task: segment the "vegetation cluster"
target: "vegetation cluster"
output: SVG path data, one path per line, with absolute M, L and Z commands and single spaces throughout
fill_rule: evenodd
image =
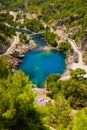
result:
M 27 19 L 26 17 L 24 25 L 26 26 L 28 30 L 35 32 L 38 32 L 44 29 L 44 27 L 42 23 L 37 19 Z
M 87 126 L 87 100 L 86 102 L 87 96 L 87 79 L 82 78 L 84 77 L 85 71 L 81 69 L 77 69 L 77 70 L 71 72 L 71 78 L 67 80 L 63 81 L 60 80 L 60 75 L 58 74 L 51 74 L 47 77 L 46 82 L 47 87 L 48 91 L 48 95 L 55 101 L 53 103 L 49 102 L 44 106 L 40 106 L 35 103 L 36 93 L 33 92 L 32 87 L 32 83 L 26 75 L 21 71 L 19 71 L 15 74 L 13 74 L 11 66 L 7 66 L 7 59 L 5 56 L 1 56 L 3 57 L 0 57 L 0 129 L 7 130 L 5 129 L 12 130 L 17 130 L 15 129 L 24 130 L 30 130 L 34 129 L 39 130 L 50 130 L 50 127 L 57 128 L 55 129 L 62 130 L 86 130 Z M 78 111 L 72 117 L 72 110 Z
M 36 93 L 34 93 L 32 87 L 32 83 L 29 79 L 29 77 L 25 75 L 22 71 L 18 71 L 14 74 L 12 70 L 12 66 L 8 66 L 7 62 L 7 58 L 4 56 L 0 57 L 0 129 L 3 130 L 40 130 L 50 130 L 52 127 L 58 130 L 87 130 L 87 80 L 84 76 L 86 72 L 82 69 L 77 69 L 71 72 L 71 78 L 67 80 L 61 80 L 59 74 L 51 74 L 47 77 L 46 81 L 46 85 L 48 93 L 46 94 L 52 99 L 53 103 L 49 102 L 44 106 L 37 105 L 35 101 L 36 97 Z M 44 29 L 43 24 L 39 21 L 41 20 L 47 23 L 47 24 L 56 23 L 55 26 L 66 26 L 67 31 L 71 28 L 75 26 L 79 26 L 79 30 L 73 34 L 68 36 L 76 40 L 82 39 L 82 34 L 87 28 L 87 0 L 50 0 L 15 0 L 0 0 L 0 9 L 12 10 L 16 11 L 21 10 L 25 12 L 33 13 L 37 13 L 37 19 L 27 19 L 24 15 L 24 25 L 19 22 L 13 22 L 13 17 L 8 13 L 4 14 L 0 14 L 0 48 L 2 43 L 8 44 L 9 38 L 12 38 L 15 34 L 15 30 L 10 26 L 15 26 L 22 27 L 26 26 L 30 31 L 38 32 Z M 56 47 L 57 45 L 56 40 L 56 35 L 48 30 L 45 31 L 44 38 L 51 46 Z M 68 42 L 64 42 L 59 45 L 59 51 L 65 52 L 71 48 Z M 22 32 L 19 36 L 21 41 L 26 41 L 26 37 Z M 72 111 L 76 111 L 77 112 L 73 114 Z M 16 20 L 20 19 L 19 15 Z
M 62 25 L 66 27 L 68 32 L 70 30 L 68 29 L 75 27 L 79 27 L 78 32 L 76 32 L 70 35 L 73 39 L 80 43 L 83 38 L 84 31 L 87 29 L 87 12 L 86 14 L 87 6 L 87 1 L 85 0 L 84 1 L 80 0 L 72 1 L 74 0 L 67 1 L 69 0 L 63 1 L 65 0 L 53 0 L 55 1 L 49 0 L 24 0 L 11 0 L 13 1 L 7 0 L 1 0 L 1 6 L 9 10 L 9 9 L 12 10 L 17 11 L 21 10 L 25 12 L 25 13 L 28 12 L 32 14 L 33 13 L 37 14 L 38 19 L 43 21 L 49 24 L 51 23 L 55 23 L 55 26 L 62 26 Z M 30 29 L 38 31 L 38 27 L 37 26 L 31 27 L 31 25 L 26 25 L 29 26 L 29 30 Z M 18 24 L 20 27 L 20 24 L 16 23 L 15 22 L 16 26 Z M 35 21 L 37 25 L 39 23 Z M 43 28 L 42 26 L 41 28 Z
M 47 42 L 49 44 L 54 47 L 58 46 L 57 45 L 56 38 L 56 36 L 53 32 L 47 31 L 44 33 L 44 38 Z

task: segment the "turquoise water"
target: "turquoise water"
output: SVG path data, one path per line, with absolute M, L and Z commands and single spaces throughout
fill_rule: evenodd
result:
M 26 53 L 25 57 L 21 60 L 23 61 L 19 67 L 18 68 L 18 69 L 22 69 L 25 73 L 29 75 L 31 80 L 32 80 L 33 83 L 38 85 L 38 87 L 44 86 L 44 82 L 47 76 L 51 73 L 58 73 L 62 74 L 64 72 L 65 66 L 65 60 L 64 62 L 65 58 L 64 55 L 56 51 L 51 51 L 53 50 L 47 51 L 35 49 L 31 51 Z
M 44 46 L 43 47 L 46 45 L 45 41 L 38 36 L 33 36 L 32 38 L 36 43 L 39 46 L 35 49 L 33 49 L 33 50 L 26 53 L 24 58 L 20 59 L 22 60 L 22 63 L 19 65 L 18 70 L 22 70 L 28 75 L 29 75 L 30 80 L 35 84 L 37 84 L 38 87 L 44 87 L 44 83 L 47 76 L 51 73 L 58 73 L 62 74 L 64 71 L 66 67 L 65 62 L 65 55 L 57 51 L 49 50 L 50 51 L 46 50 L 42 50 L 40 47 Z

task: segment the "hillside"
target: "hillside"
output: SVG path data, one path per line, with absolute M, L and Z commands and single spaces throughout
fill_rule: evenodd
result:
M 1 4 L 7 8 L 12 10 L 17 9 L 23 8 L 22 9 L 22 10 L 26 10 L 28 11 L 29 9 L 30 13 L 33 12 L 39 12 L 38 17 L 42 18 L 44 21 L 55 20 L 62 19 L 63 21 L 62 25 L 63 24 L 69 24 L 71 26 L 80 25 L 84 28 L 86 29 L 87 25 L 86 18 L 87 20 L 87 13 L 86 15 L 87 5 L 87 0 L 81 1 L 83 0 L 75 0 L 77 1 L 72 0 L 68 1 L 69 0 L 63 1 L 65 0 L 53 0 L 55 1 L 49 0 L 26 0 L 25 2 L 22 0 L 16 0 L 18 1 L 12 0 L 13 1 L 7 0 L 0 0 Z M 25 7 L 25 3 L 27 3 L 27 7 Z
M 65 26 L 68 32 L 69 31 L 71 35 L 70 36 L 76 40 L 78 44 L 79 41 L 79 44 L 83 42 L 81 42 L 83 38 L 84 36 L 85 38 L 84 32 L 87 28 L 87 12 L 86 14 L 87 8 L 87 0 L 75 0 L 77 1 L 71 0 L 54 0 L 55 1 L 49 0 L 25 0 L 27 1 L 20 0 L 14 1 L 16 0 L 9 1 L 11 0 L 0 0 L 1 4 L 6 8 L 17 11 L 19 10 L 23 10 L 24 12 L 35 13 L 38 15 L 38 19 L 42 20 L 47 23 L 51 24 L 57 27 L 60 26 Z M 77 27 L 78 29 L 78 31 L 74 31 L 76 29 L 72 29 L 73 27 Z M 73 32 L 73 34 L 71 33 Z
M 87 79 L 86 72 L 83 68 L 77 68 L 76 70 L 72 70 L 67 66 L 71 66 L 73 62 L 74 63 L 80 65 L 84 65 L 87 69 L 87 66 L 83 63 L 87 64 L 87 0 L 0 0 L 0 130 L 87 130 Z M 38 90 L 38 85 L 33 84 L 30 80 L 30 75 L 28 76 L 23 72 L 16 67 L 22 62 L 21 57 L 23 57 L 27 51 L 38 49 L 42 49 L 44 48 L 44 53 L 51 49 L 55 52 L 59 50 L 61 55 L 63 52 L 66 57 L 66 71 L 63 75 L 53 73 L 49 74 L 46 78 L 43 84 L 44 88 L 39 88 Z M 35 44 L 34 40 L 32 40 L 31 35 L 35 35 L 39 33 L 41 38 L 46 42 L 46 46 L 40 47 Z M 38 77 L 43 78 L 39 73 L 39 69 L 36 67 Z M 47 64 L 43 66 L 49 67 Z M 61 61 L 57 60 L 58 64 Z M 45 62 L 44 58 L 41 59 Z M 48 47 L 47 50 L 45 50 L 46 47 Z M 32 77 L 37 75 L 32 75 Z M 49 57 L 49 54 L 46 55 Z M 25 59 L 28 61 L 28 58 Z M 36 51 L 35 54 L 36 57 Z
M 6 60 L 8 59 L 4 55 L 2 58 L 0 57 L 0 108 L 0 129 L 7 130 L 5 129 L 12 130 L 18 130 L 16 129 L 23 130 L 51 130 L 86 130 L 87 126 L 87 77 L 85 80 L 82 75 L 84 75 L 85 71 L 81 69 L 77 69 L 77 70 L 71 72 L 71 78 L 67 80 L 62 81 L 59 74 L 51 74 L 47 77 L 46 81 L 47 89 L 47 94 L 51 100 L 50 102 L 43 106 L 44 105 L 38 105 L 36 102 L 36 96 L 37 94 L 33 91 L 32 87 L 32 83 L 29 79 L 29 77 L 25 75 L 22 71 L 18 71 L 14 74 L 13 75 L 12 68 L 12 67 L 7 65 Z M 45 100 L 41 98 L 40 102 Z

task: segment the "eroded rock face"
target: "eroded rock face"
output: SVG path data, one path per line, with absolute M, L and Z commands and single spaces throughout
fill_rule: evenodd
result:
M 82 50 L 85 50 L 85 48 L 87 45 L 87 29 L 85 32 L 84 30 L 83 36 L 82 43 L 81 41 L 82 46 Z
M 82 36 L 83 37 L 81 43 L 81 48 L 83 52 L 83 61 L 87 66 L 87 30 L 85 31 L 84 32 Z
M 83 62 L 87 65 L 87 56 L 86 54 L 83 58 Z
M 17 69 L 16 68 L 22 61 L 20 59 L 10 56 L 12 55 L 8 55 L 2 54 L 4 55 L 0 55 L 0 58 L 6 57 L 6 65 L 8 66 L 12 66 L 13 69 Z
M 14 57 L 10 55 L 7 55 L 8 60 L 7 61 L 8 65 L 14 66 L 12 67 L 15 68 L 21 63 L 21 59 L 20 61 L 19 59 Z
M 74 26 L 76 27 L 72 27 L 69 31 L 68 34 L 73 34 L 79 31 L 79 27 L 78 26 Z
M 77 20 L 78 20 L 78 16 L 76 15 L 74 16 L 68 17 L 68 16 L 62 19 L 58 19 L 55 25 L 56 26 L 63 26 L 61 25 L 66 24 L 70 22 L 68 21 L 73 22 Z
M 33 40 L 30 40 L 29 44 L 27 44 L 21 43 L 16 46 L 15 47 L 14 51 L 12 51 L 11 56 L 16 57 L 16 58 L 23 57 L 26 52 L 35 48 L 36 46 L 36 45 Z
M 4 37 L 0 36 L 0 54 L 2 54 L 6 52 L 6 51 L 10 46 L 10 45 L 6 40 Z
M 0 44 L 0 54 L 2 54 L 6 52 L 6 51 L 9 47 L 9 45 L 6 45 Z
M 33 40 L 32 41 L 31 39 L 29 44 L 20 43 L 13 47 L 12 46 L 11 52 L 8 53 L 10 54 L 3 54 L 7 56 L 8 59 L 7 63 L 8 61 L 8 65 L 14 66 L 12 67 L 15 68 L 21 63 L 21 60 L 19 58 L 24 56 L 24 55 L 27 51 L 31 50 L 36 47 L 36 45 Z

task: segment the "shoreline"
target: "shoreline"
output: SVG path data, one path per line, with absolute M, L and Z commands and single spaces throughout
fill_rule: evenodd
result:
M 8 57 L 8 61 L 7 61 L 9 65 L 12 65 L 13 66 L 13 70 L 14 68 L 16 72 L 17 67 L 21 64 L 19 63 L 23 63 L 22 62 L 20 58 L 23 58 L 27 52 L 32 50 L 33 49 L 37 47 L 36 43 L 32 40 L 31 41 L 30 39 L 29 44 L 26 44 L 18 42 L 19 43 L 16 42 L 15 46 L 13 43 L 12 46 L 9 47 L 7 51 L 3 54 L 1 54 L 1 56 L 5 56 Z
M 20 54 L 16 57 L 14 56 L 17 54 L 3 54 L 3 55 L 8 57 L 9 59 L 8 65 L 9 64 L 10 66 L 10 63 L 13 67 L 14 72 L 18 71 L 17 70 L 17 67 L 22 63 L 21 58 L 23 58 L 27 52 L 32 50 L 36 48 L 37 46 L 35 42 L 34 41 L 34 40 L 29 41 L 31 42 L 31 45 L 30 46 L 28 45 L 29 46 L 26 50 L 26 44 L 25 47 L 24 52 Z M 48 44 L 44 47 L 39 48 L 47 51 L 52 50 L 54 50 L 60 52 L 57 48 L 53 47 L 52 47 Z M 67 76 L 65 75 L 69 75 L 68 66 L 66 58 L 65 59 L 66 69 L 65 69 L 63 74 L 61 74 L 61 77 L 65 77 Z M 32 44 L 33 42 L 33 46 Z M 60 78 L 62 79 L 64 78 L 62 78 Z M 14 65 L 14 63 L 15 63 L 15 64 Z M 67 78 L 65 78 L 65 79 L 66 79 Z M 45 85 L 45 82 L 44 83 Z M 45 88 L 45 87 L 44 86 L 44 88 Z
M 4 54 L 1 55 L 6 55 L 7 56 L 9 60 L 8 64 L 12 65 L 15 72 L 17 71 L 17 67 L 22 63 L 21 58 L 24 57 L 24 56 L 27 52 L 32 50 L 33 49 L 37 47 L 37 46 L 34 40 L 30 40 L 29 43 L 29 44 L 24 43 L 20 43 L 19 37 L 19 33 L 17 31 L 17 36 L 14 37 L 14 39 L 12 39 L 13 44 L 12 42 L 11 45 Z M 46 44 L 44 47 L 40 47 L 40 49 L 47 50 L 45 51 L 54 50 L 60 52 L 57 47 L 53 47 L 47 43 Z M 66 58 L 65 59 L 66 69 L 63 71 L 65 71 L 62 75 L 61 73 L 61 77 L 67 77 L 65 76 L 69 75 L 69 71 L 66 71 L 69 69 L 68 66 Z
M 18 46 L 15 46 L 16 48 L 13 47 L 14 52 L 13 50 L 12 53 L 13 54 L 8 54 L 7 52 L 6 56 L 9 57 L 9 61 L 8 59 L 9 63 L 7 63 L 13 66 L 13 73 L 16 73 L 18 71 L 17 68 L 22 62 L 20 59 L 20 58 L 24 57 L 24 56 L 27 52 L 32 50 L 37 47 L 36 42 L 35 44 L 34 40 L 30 40 L 29 44 L 23 44 L 23 45 L 20 43 L 16 44 L 18 43 L 15 44 Z M 52 100 L 45 94 L 48 92 L 46 88 L 46 84 L 44 81 L 44 87 L 42 88 L 36 88 L 36 85 L 32 83 L 32 87 L 35 92 L 37 93 L 36 102 L 40 105 L 44 105 L 47 103 L 45 102 L 51 101 L 53 104 L 53 100 Z M 69 78 L 69 76 L 67 76 L 71 73 L 68 71 L 67 72 L 68 68 L 67 70 L 68 64 L 66 59 L 65 57 L 65 61 L 66 67 L 65 71 L 62 75 L 61 73 L 61 77 L 60 80 L 65 80 Z M 46 46 L 42 47 L 41 48 L 47 51 L 52 50 L 59 51 L 58 48 L 57 48 L 50 46 L 47 42 Z M 20 50 L 18 54 L 17 53 L 18 50 Z M 22 53 L 21 51 L 22 49 Z M 33 87 L 34 85 L 34 89 Z

